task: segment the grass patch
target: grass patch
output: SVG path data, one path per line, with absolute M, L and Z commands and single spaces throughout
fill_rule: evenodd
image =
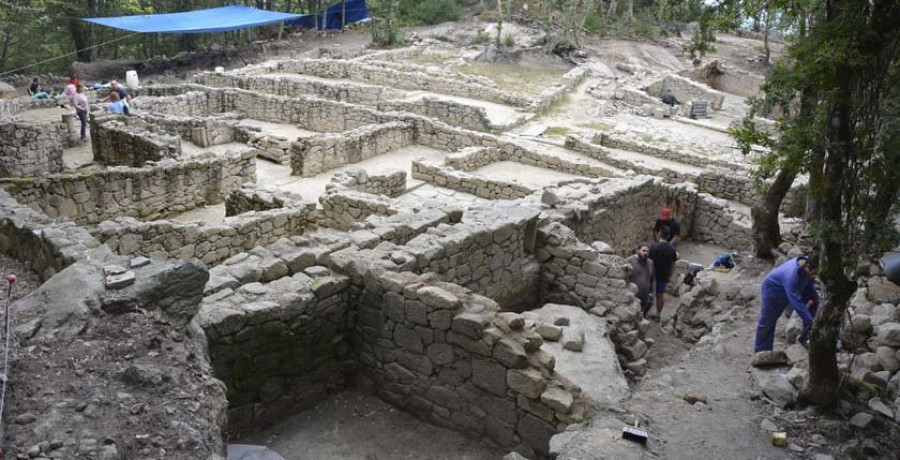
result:
M 454 70 L 466 74 L 483 76 L 497 83 L 498 88 L 509 91 L 531 94 L 538 94 L 546 88 L 560 81 L 566 70 L 529 68 L 507 63 L 495 63 L 473 62 L 454 66 Z
M 598 122 L 588 122 L 584 123 L 580 123 L 576 126 L 599 131 L 604 132 L 608 132 L 614 130 L 614 126 L 606 123 Z
M 563 137 L 575 131 L 570 128 L 565 126 L 550 126 L 544 131 L 544 135 L 549 136 L 561 136 Z

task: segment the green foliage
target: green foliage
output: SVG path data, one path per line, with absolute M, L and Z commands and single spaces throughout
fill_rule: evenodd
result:
M 436 24 L 444 22 L 457 20 L 461 17 L 463 8 L 459 0 L 428 0 L 424 1 L 416 0 L 401 0 L 399 5 L 398 16 L 401 21 L 406 24 Z
M 485 44 L 489 42 L 490 38 L 487 33 L 482 28 L 477 29 L 475 34 L 472 38 L 472 44 Z
M 504 37 L 504 45 L 507 47 L 513 47 L 515 44 L 515 40 L 514 36 L 510 33 L 506 33 Z

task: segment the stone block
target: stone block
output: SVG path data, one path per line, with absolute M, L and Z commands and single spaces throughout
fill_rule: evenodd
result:
M 507 388 L 507 369 L 501 365 L 491 361 L 476 359 L 472 359 L 472 383 L 477 386 L 494 394 L 500 396 L 505 396 Z
M 490 324 L 489 319 L 486 315 L 468 312 L 457 314 L 453 319 L 451 328 L 455 332 L 474 339 L 478 339 L 482 337 L 484 328 Z
M 443 289 L 433 286 L 425 286 L 416 291 L 416 294 L 419 300 L 429 307 L 436 309 L 442 309 L 455 310 L 462 307 L 462 301 L 451 293 Z
M 530 369 L 510 369 L 507 373 L 507 383 L 509 388 L 531 399 L 536 399 L 540 397 L 541 393 L 545 390 L 547 383 L 539 371 Z
M 527 355 L 523 346 L 510 337 L 500 339 L 494 346 L 493 351 L 493 357 L 499 362 L 505 366 L 511 368 L 519 369 L 527 367 L 528 363 Z
M 559 388 L 551 387 L 546 390 L 541 394 L 540 398 L 543 403 L 555 411 L 566 414 L 571 410 L 574 400 L 572 394 Z

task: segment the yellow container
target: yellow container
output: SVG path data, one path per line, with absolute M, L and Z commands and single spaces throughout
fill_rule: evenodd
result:
M 782 447 L 786 446 L 787 442 L 787 432 L 772 432 L 772 444 L 778 447 Z

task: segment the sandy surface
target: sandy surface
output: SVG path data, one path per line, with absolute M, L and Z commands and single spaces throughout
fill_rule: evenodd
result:
M 240 150 L 248 148 L 245 144 L 237 142 L 233 142 L 206 147 L 201 147 L 189 141 L 182 139 L 182 158 L 187 158 L 209 152 L 218 155 L 224 154 L 230 151 Z
M 331 397 L 316 407 L 295 416 L 268 430 L 241 438 L 240 443 L 265 445 L 288 460 L 466 460 L 496 460 L 506 454 L 483 441 L 470 439 L 459 433 L 430 425 L 392 407 L 374 396 L 355 390 L 349 390 Z
M 655 458 L 674 460 L 692 460 L 712 458 L 726 460 L 782 459 L 791 458 L 788 450 L 771 446 L 771 436 L 758 427 L 768 406 L 755 398 L 758 392 L 753 386 L 747 372 L 752 356 L 752 347 L 758 312 L 758 302 L 754 302 L 724 323 L 720 330 L 714 330 L 699 344 L 692 348 L 673 335 L 660 332 L 659 323 L 654 322 L 647 335 L 657 341 L 646 357 L 650 365 L 647 378 L 637 386 L 625 407 L 631 412 L 639 414 L 649 421 L 650 447 L 656 454 Z M 736 283 L 758 283 L 757 278 L 733 271 L 719 284 Z M 669 321 L 677 306 L 677 298 L 669 298 L 663 314 L 663 324 Z M 688 393 L 705 398 L 707 403 L 689 404 L 682 399 Z
M 89 142 L 78 143 L 74 146 L 63 150 L 63 160 L 64 166 L 68 169 L 75 169 L 79 167 L 93 162 L 93 155 L 91 143 Z
M 311 137 L 320 134 L 316 132 L 303 129 L 294 124 L 286 123 L 280 123 L 250 119 L 244 119 L 238 124 L 241 126 L 259 128 L 262 134 L 272 135 L 284 137 L 290 140 L 301 138 Z
M 24 121 L 61 121 L 62 114 L 74 113 L 74 109 L 70 108 L 65 109 L 57 107 L 52 107 L 50 108 L 36 109 L 25 111 L 18 113 L 14 116 L 14 119 Z
M 417 207 L 434 207 L 442 209 L 457 208 L 467 208 L 480 205 L 491 201 L 474 195 L 426 183 L 422 184 L 402 195 L 396 198 L 397 202 L 404 206 Z
M 475 171 L 477 174 L 496 179 L 510 181 L 514 181 L 529 187 L 538 188 L 553 185 L 560 181 L 573 179 L 581 177 L 576 175 L 510 161 L 503 161 L 490 164 Z
M 225 202 L 214 205 L 206 206 L 194 209 L 172 217 L 169 219 L 180 222 L 194 222 L 196 221 L 210 223 L 217 223 L 222 221 L 225 217 Z

